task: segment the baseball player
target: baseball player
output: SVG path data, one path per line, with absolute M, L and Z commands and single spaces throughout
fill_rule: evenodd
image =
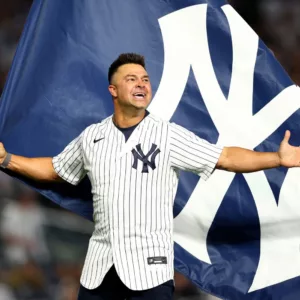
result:
M 173 280 L 173 202 L 177 189 L 179 170 L 187 170 L 200 175 L 206 181 L 215 169 L 220 169 L 235 172 L 252 172 L 281 166 L 300 167 L 300 148 L 289 145 L 290 132 L 287 131 L 280 145 L 278 152 L 257 152 L 237 147 L 222 147 L 211 144 L 182 127 L 158 118 L 147 111 L 152 95 L 150 80 L 145 68 L 144 58 L 136 53 L 121 54 L 111 65 L 108 74 L 109 84 L 108 88 L 114 102 L 114 114 L 105 119 L 100 123 L 89 126 L 59 154 L 53 158 L 28 158 L 8 153 L 0 142 L 0 163 L 2 167 L 38 181 L 64 181 L 76 185 L 87 175 L 91 182 L 93 198 L 95 228 L 90 241 L 81 277 L 81 282 L 78 299 L 83 300 L 153 299 L 162 300 L 172 299 L 174 287 Z

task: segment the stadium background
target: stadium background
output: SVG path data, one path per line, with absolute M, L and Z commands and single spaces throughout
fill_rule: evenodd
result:
M 92 224 L 56 206 L 50 201 L 37 194 L 11 178 L 0 172 L 0 300 L 76 300 L 80 274 L 87 247 L 88 240 L 92 229 Z M 300 83 L 300 25 L 300 2 L 296 0 L 233 0 L 229 1 L 264 41 L 284 67 L 296 84 Z M 2 92 L 7 76 L 32 0 L 0 0 L 0 95 Z M 217 299 L 205 295 L 179 274 L 176 274 L 176 299 L 187 300 Z

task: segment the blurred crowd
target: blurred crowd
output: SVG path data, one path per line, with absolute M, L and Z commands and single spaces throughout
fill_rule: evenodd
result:
M 80 274 L 87 247 L 89 237 L 92 231 L 92 224 L 53 205 L 50 201 L 4 174 L 0 171 L 0 300 L 76 300 Z M 260 36 L 284 67 L 295 83 L 300 84 L 300 26 L 300 0 L 228 0 L 234 7 Z M 0 95 L 3 89 L 6 79 L 32 0 L 0 0 Z M 176 274 L 176 300 L 211 299 L 194 286 L 180 274 Z
M 0 210 L 1 214 L 0 221 L 0 300 L 76 300 L 80 273 L 87 246 L 89 236 L 92 231 L 92 223 L 60 209 L 46 205 L 49 201 L 16 180 L 1 172 L 0 177 Z
M 229 0 L 229 1 L 239 13 L 257 33 L 267 46 L 271 49 L 278 60 L 285 69 L 293 81 L 298 85 L 300 85 L 300 54 L 299 50 L 300 44 L 300 0 Z

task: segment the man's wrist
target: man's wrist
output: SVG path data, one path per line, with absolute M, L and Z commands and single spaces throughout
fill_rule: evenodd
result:
M 275 152 L 276 155 L 277 165 L 276 167 L 281 167 L 281 158 L 279 152 Z
M 10 161 L 11 161 L 11 158 L 12 154 L 8 153 L 7 153 L 3 161 L 0 163 L 0 167 L 4 169 L 8 167 L 6 166 L 8 166 Z

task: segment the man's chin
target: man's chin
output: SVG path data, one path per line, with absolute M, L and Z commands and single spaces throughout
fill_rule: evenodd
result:
M 147 107 L 143 106 L 139 106 L 137 107 L 136 105 L 135 109 L 138 111 L 142 111 L 146 110 Z
M 150 104 L 141 103 L 137 103 L 139 104 L 135 104 L 134 107 L 139 110 L 145 110 L 148 106 Z

